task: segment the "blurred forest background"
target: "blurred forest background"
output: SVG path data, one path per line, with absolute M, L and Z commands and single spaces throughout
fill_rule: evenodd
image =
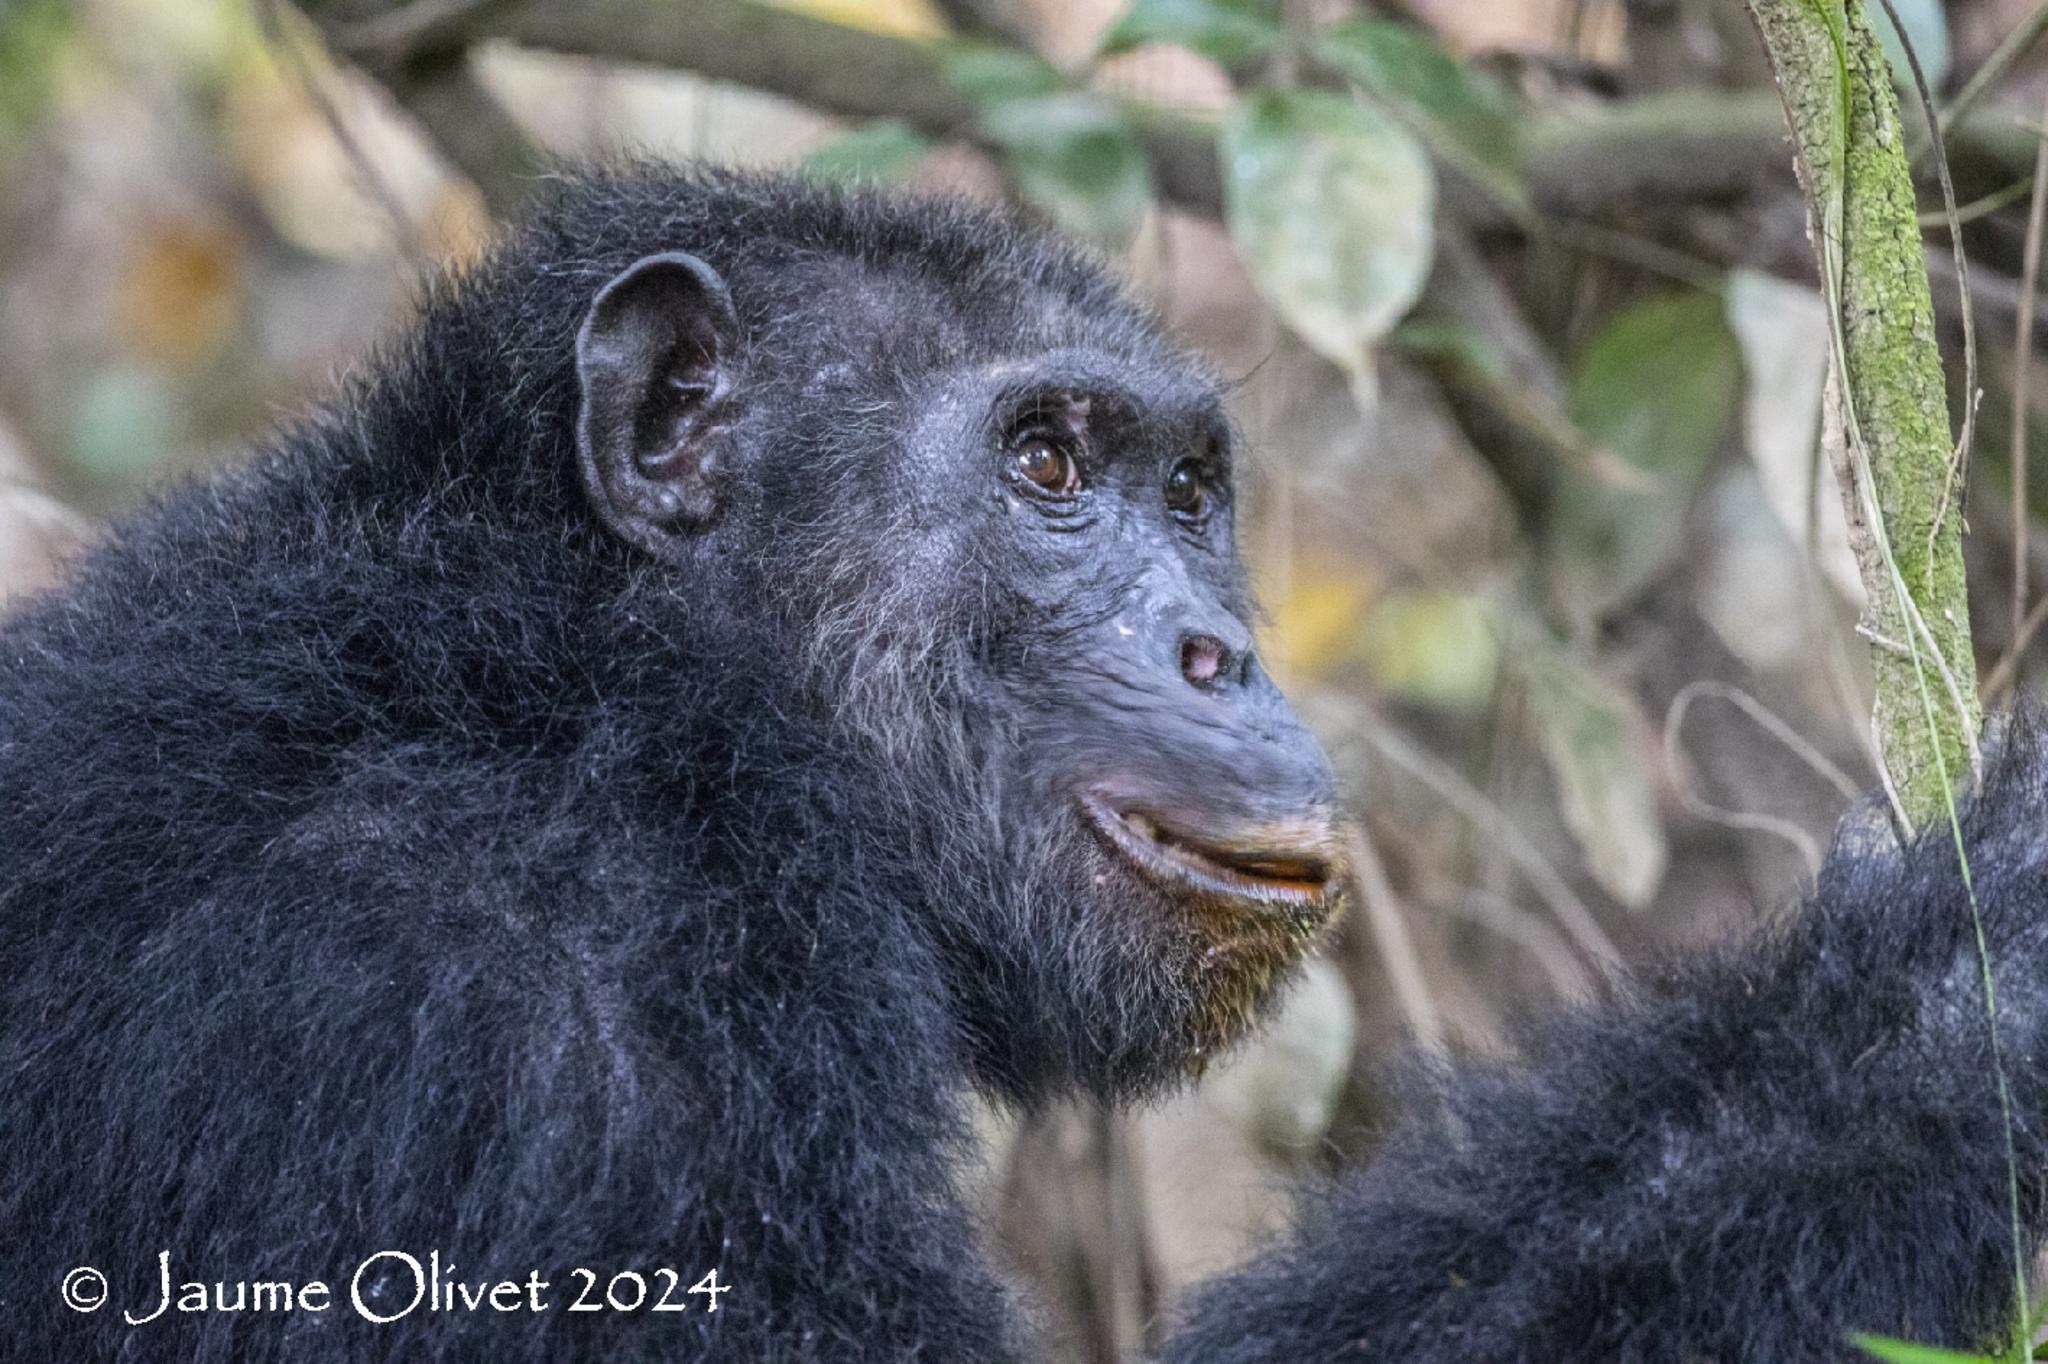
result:
M 1089 237 L 1231 381 L 1248 445 L 1246 546 L 1269 611 L 1264 648 L 1338 756 L 1370 828 L 1365 899 L 1269 1034 L 1183 1099 L 1129 1120 L 1086 1111 L 989 1119 L 983 1190 L 993 1233 L 1078 1361 L 1133 1359 L 1180 1287 L 1240 1257 L 1281 1214 L 1290 1181 L 1368 1152 L 1391 1114 L 1390 1069 L 1405 1048 L 1512 1049 L 1520 1018 L 1603 990 L 1615 966 L 1754 927 L 1797 896 L 1846 800 L 1871 780 L 1868 647 L 1837 492 L 1817 449 L 1828 332 L 1778 100 L 1738 0 L 306 0 L 0 0 L 0 601 L 55 581 L 68 554 L 164 480 L 235 458 L 252 435 L 300 410 L 404 312 L 423 272 L 475 253 L 548 155 L 622 147 L 1009 200 Z M 1990 702 L 2038 677 L 2048 582 L 2048 460 L 2024 456 L 2048 395 L 2035 301 L 2048 121 L 2048 2 L 1893 0 L 1940 107 L 1964 225 L 1981 388 L 1967 512 L 1974 637 Z M 1965 304 L 1901 44 L 1893 43 L 1921 185 L 1937 317 L 1961 419 Z

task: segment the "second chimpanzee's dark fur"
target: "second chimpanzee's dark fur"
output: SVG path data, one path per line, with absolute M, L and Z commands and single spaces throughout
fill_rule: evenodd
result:
M 1902 856 L 1870 807 L 1837 839 L 1812 904 L 1753 943 L 1653 975 L 1620 1002 L 1564 1018 L 1533 1033 L 1521 1063 L 1469 1066 L 1411 1094 L 1410 1118 L 1371 1167 L 1312 1199 L 1298 1234 L 1204 1294 L 1168 1354 L 1171 1364 L 1269 1364 L 1273 1361 L 1510 1361 L 1514 1364 L 1738 1364 L 1866 1358 L 1845 1343 L 1860 1332 L 1949 1347 L 2010 1348 L 2016 1242 L 2003 1122 L 1973 914 L 1945 822 Z M 2011 1108 L 2021 1262 L 2029 1265 L 2048 1215 L 2048 736 L 2032 714 L 2013 724 L 1962 823 L 1993 979 Z
M 412 339 L 363 366 L 324 413 L 235 474 L 172 494 L 90 555 L 71 583 L 0 628 L 0 1359 L 995 1360 L 1031 1353 L 953 1187 L 966 1142 L 958 1103 L 971 1085 L 1023 1102 L 1078 1085 L 1115 1099 L 1158 1088 L 1255 1008 L 1233 994 L 1221 1016 L 1195 996 L 1208 960 L 1141 916 L 1081 912 L 1101 851 L 1031 817 L 1038 794 L 988 775 L 1029 736 L 960 701 L 961 679 L 994 655 L 1057 711 L 1049 622 L 1076 605 L 1034 594 L 975 534 L 1001 500 L 891 467 L 892 429 L 938 368 L 1043 352 L 1110 356 L 1163 411 L 1205 411 L 1214 390 L 1097 271 L 1055 244 L 969 210 L 825 194 L 770 180 L 633 172 L 576 178 L 471 276 L 436 290 Z M 1545 1033 L 1524 1068 L 1477 1067 L 1427 1093 L 1389 1151 L 1244 1272 L 1202 1298 L 1169 1352 L 1176 1361 L 1780 1361 L 1832 1356 L 1851 1327 L 1961 1344 L 1993 1331 L 2011 1296 L 2004 1149 L 1969 920 L 1950 850 L 1937 838 L 1908 857 L 1839 851 L 1815 907 L 1769 940 Z M 665 565 L 604 532 L 575 480 L 576 330 L 596 292 L 640 257 L 678 249 L 715 264 L 744 318 L 757 410 L 776 416 L 726 515 L 765 530 L 750 552 Z M 2027 1242 L 2041 1211 L 2048 1004 L 2048 754 L 2020 733 L 1972 816 L 1971 846 L 2006 1022 Z M 439 1252 L 452 1281 L 547 1279 L 547 1311 L 431 1310 L 372 1327 L 347 1302 L 356 1264 L 379 1251 Z M 151 1312 L 164 1250 L 172 1281 L 327 1281 L 327 1311 Z M 662 1290 L 685 1312 L 567 1312 L 624 1270 Z M 1228 548 L 1191 546 L 1184 574 L 1238 615 L 1244 587 Z M 85 1264 L 107 1272 L 110 1303 L 88 1314 L 60 1305 L 59 1281 Z M 356 1284 L 373 1310 L 412 1294 L 389 1260 Z M 714 1268 L 729 1290 L 715 1315 L 684 1290 Z

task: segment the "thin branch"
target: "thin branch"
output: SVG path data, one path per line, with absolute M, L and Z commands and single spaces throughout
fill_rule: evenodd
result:
M 400 71 L 424 55 L 446 55 L 490 38 L 595 59 L 667 67 L 789 98 L 819 112 L 849 119 L 896 118 L 937 139 L 979 140 L 974 101 L 946 79 L 945 45 L 875 33 L 748 0 L 692 0 L 686 21 L 664 0 L 415 0 L 410 4 L 333 21 L 325 29 L 337 52 L 383 72 Z M 1783 124 L 1768 92 L 1710 93 L 1695 91 L 1532 115 L 1524 173 L 1539 211 L 1590 219 L 1626 202 L 1735 194 L 1782 175 Z M 1181 210 L 1212 218 L 1221 212 L 1221 179 L 1211 126 L 1172 111 L 1134 103 L 1128 110 L 1141 132 L 1161 196 Z M 1446 185 L 1446 207 L 1474 227 L 1512 227 L 1499 205 Z M 301 0 L 317 17 L 335 0 Z
M 1981 196 L 1960 206 L 1953 215 L 1956 222 L 1965 225 L 1989 216 L 2020 198 L 2027 196 L 2036 182 L 2032 175 L 2017 180 L 2001 189 Z M 1921 227 L 1928 228 L 1947 226 L 1951 216 L 1945 208 L 1940 211 L 1922 212 L 1917 219 Z
M 260 30 L 284 68 L 287 79 L 312 106 L 354 170 L 363 189 L 386 216 L 400 252 L 415 262 L 422 256 L 420 231 L 329 95 L 311 61 L 299 33 L 294 32 L 283 0 L 262 0 L 255 9 Z
M 1987 268 L 1979 261 L 1973 261 L 1970 270 L 1972 294 L 1975 305 L 2009 325 L 2017 318 L 2021 302 L 2021 286 L 2018 280 Z M 1931 280 L 1946 287 L 1936 295 L 1936 304 L 1946 318 L 1949 306 L 1947 286 L 1954 284 L 1958 278 L 1952 255 L 1943 247 L 1930 245 L 1926 252 L 1926 261 Z M 2034 343 L 2038 346 L 2048 341 L 2048 320 L 2037 313 L 2033 320 Z
M 2048 29 L 2048 0 L 2043 0 L 1998 46 L 1945 107 L 1944 116 L 1953 124 L 1961 121 L 2012 66 Z
M 2048 595 L 2042 595 L 2018 625 L 2011 643 L 1980 687 L 1980 698 L 1987 709 L 1997 704 L 2016 681 L 2019 660 L 2044 622 L 2048 620 Z
M 1412 745 L 1389 728 L 1367 718 L 1359 729 L 1382 755 L 1429 787 L 1437 796 L 1494 839 L 1503 853 L 1521 869 L 1526 879 L 1571 939 L 1610 976 L 1620 972 L 1621 954 L 1583 901 L 1571 890 L 1562 877 L 1528 841 L 1501 810 L 1453 770 Z
M 1556 930 L 1509 899 L 1478 889 L 1469 889 L 1441 903 L 1442 911 L 1482 926 L 1524 948 L 1545 972 L 1558 996 L 1565 1000 L 1580 1000 L 1591 994 L 1591 978 Z
M 661 0 L 506 0 L 502 3 L 453 6 L 412 26 L 397 38 L 366 23 L 335 27 L 330 35 L 344 55 L 389 69 L 402 67 L 423 52 L 461 51 L 487 39 L 503 39 L 526 47 L 610 61 L 671 68 L 789 98 L 823 113 L 850 118 L 895 117 L 935 137 L 969 137 L 976 127 L 973 101 L 946 80 L 941 45 L 859 29 L 744 0 L 693 0 L 686 17 Z
M 983 41 L 994 42 L 1029 50 L 1036 46 L 1019 13 L 1019 6 L 1006 0 L 934 0 L 934 7 L 942 14 L 953 31 L 963 36 Z
M 1732 809 L 1713 804 L 1696 792 L 1690 779 L 1680 776 L 1688 771 L 1682 735 L 1684 721 L 1693 703 L 1705 695 L 1731 703 L 1852 802 L 1861 792 L 1852 779 L 1780 717 L 1744 690 L 1715 680 L 1701 679 L 1688 684 L 1675 696 L 1667 710 L 1663 734 L 1667 766 L 1672 770 L 1679 800 L 1693 815 L 1731 829 L 1772 834 L 1796 848 L 1816 876 L 1823 861 L 1818 843 L 1797 824 L 1778 816 Z
M 476 185 L 494 216 L 507 217 L 546 172 L 547 157 L 489 89 L 477 78 L 467 53 L 453 52 L 438 57 L 418 60 L 393 73 L 379 75 L 396 100 L 426 129 L 445 158 Z
M 1445 1030 L 1406 924 L 1403 907 L 1391 885 L 1371 840 L 1361 832 L 1350 839 L 1351 854 L 1357 876 L 1365 915 L 1381 961 L 1394 985 L 1396 997 L 1421 1049 L 1433 1055 L 1441 1055 L 1445 1048 Z
M 2021 629 L 2027 617 L 2029 528 L 2027 438 L 2030 410 L 2028 393 L 2044 222 L 2044 213 L 2048 213 L 2048 104 L 2042 112 L 2043 136 L 2038 145 L 2024 249 L 2015 336 L 2014 372 L 2011 387 L 2011 462 L 2010 471 L 2013 529 L 2013 585 L 2012 604 L 2013 644 L 2006 656 L 2016 661 L 2023 647 Z
M 517 206 L 546 167 L 546 157 L 492 93 L 475 77 L 466 40 L 449 41 L 452 24 L 484 22 L 502 7 L 501 0 L 417 0 L 365 13 L 363 7 L 330 0 L 300 0 L 299 4 L 335 56 L 354 61 L 421 125 L 442 155 L 478 188 L 491 212 L 502 218 Z
M 1711 679 L 1700 679 L 1688 684 L 1673 699 L 1667 713 L 1666 735 L 1667 746 L 1677 737 L 1687 709 L 1701 696 L 1710 696 L 1733 704 L 1797 759 L 1830 785 L 1846 800 L 1854 801 L 1863 795 L 1863 786 L 1806 739 L 1790 724 L 1743 689 Z
M 1694 89 L 1531 115 L 1524 137 L 1524 172 L 1539 210 L 1563 218 L 1597 218 L 1626 203 L 1660 203 L 1671 198 L 1713 198 L 1741 193 L 1785 181 L 1785 131 L 1782 111 L 1771 91 L 1715 92 Z

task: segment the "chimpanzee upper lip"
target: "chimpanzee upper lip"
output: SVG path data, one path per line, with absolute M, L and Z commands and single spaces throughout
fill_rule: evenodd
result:
M 1182 822 L 1114 800 L 1096 791 L 1083 795 L 1081 803 L 1090 820 L 1107 841 L 1147 875 L 1236 900 L 1253 900 L 1291 908 L 1323 908 L 1336 898 L 1342 877 L 1327 844 L 1327 835 L 1254 836 L 1228 843 L 1188 831 Z

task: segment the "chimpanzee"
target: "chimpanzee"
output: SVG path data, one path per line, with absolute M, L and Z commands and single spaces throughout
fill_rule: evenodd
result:
M 1295 1234 L 1204 1293 L 1168 1353 L 1173 1364 L 1343 1360 L 1710 1364 L 1869 1358 L 1847 1344 L 1854 1333 L 2012 1355 L 2017 1263 L 2030 1268 L 2048 1207 L 2048 741 L 2034 712 L 2009 717 L 1961 826 L 1975 895 L 1964 885 L 1952 829 L 1943 821 L 1902 852 L 1872 800 L 1845 819 L 1811 904 L 1752 943 L 1653 971 L 1619 1000 L 1535 1027 L 1521 1063 L 1471 1064 L 1417 1083 L 1406 1121 L 1373 1164 L 1311 1202 Z M 1999 1022 L 1995 1049 L 1985 1001 L 1987 965 Z
M 1149 1092 L 1229 1043 L 1315 936 L 1347 879 L 1328 765 L 1257 661 L 1232 537 L 1231 436 L 1216 386 L 1075 253 L 966 208 L 824 194 L 777 181 L 620 171 L 577 181 L 485 263 L 432 291 L 416 333 L 354 373 L 328 408 L 228 477 L 177 492 L 109 537 L 65 592 L 33 605 L 0 635 L 0 961 L 6 962 L 0 1339 L 16 1357 L 287 1358 L 567 1357 L 989 1359 L 1022 1352 L 952 1187 L 968 1082 L 1023 1104 L 1076 1084 L 1113 1098 Z M 180 1282 L 328 1282 L 329 1310 L 179 1312 Z M 433 1251 L 453 1283 L 546 1280 L 545 1308 L 436 1307 Z M 79 1265 L 107 1276 L 109 1305 L 84 1315 L 59 1303 L 59 1283 Z
M 1248 1029 L 1348 895 L 1347 831 L 1328 765 L 1259 663 L 1233 540 L 1232 434 L 1215 382 L 1092 264 L 1055 240 L 963 205 L 818 190 L 775 178 L 626 166 L 566 175 L 483 262 L 430 288 L 415 328 L 236 472 L 169 493 L 0 628 L 0 1356 L 8 1359 L 1029 1360 L 1035 1349 L 956 1192 L 970 1089 L 1025 1108 L 1072 1090 L 1127 1102 L 1174 1085 Z M 1555 1027 L 1521 1068 L 1474 1066 L 1429 1092 L 1384 1156 L 1196 1308 L 1168 1352 L 1181 1361 L 1798 1359 L 1836 1354 L 1851 1327 L 1963 1343 L 1996 1329 L 2041 1210 L 2043 749 L 2019 732 L 1972 817 L 1977 884 L 2001 995 L 2024 1226 L 2007 1218 L 2006 1148 L 1970 923 L 1949 847 L 1838 852 L 1817 905 L 1764 944 Z

